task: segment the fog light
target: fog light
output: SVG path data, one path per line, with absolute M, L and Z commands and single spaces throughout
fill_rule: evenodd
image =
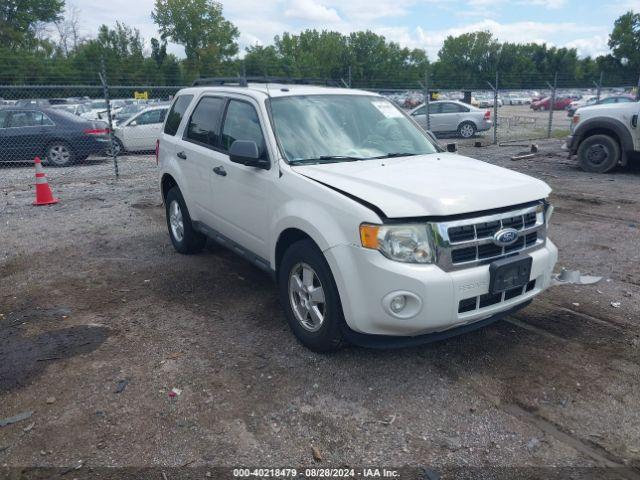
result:
M 405 307 L 406 305 L 406 297 L 403 295 L 398 295 L 394 297 L 393 297 L 390 303 L 390 307 L 391 309 L 394 313 L 398 313 L 402 311 Z

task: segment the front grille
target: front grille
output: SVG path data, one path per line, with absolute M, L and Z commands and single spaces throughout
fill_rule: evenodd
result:
M 436 236 L 436 249 L 437 263 L 443 270 L 448 271 L 466 268 L 490 262 L 506 256 L 518 253 L 532 251 L 543 246 L 546 238 L 546 230 L 544 220 L 544 205 L 541 201 L 529 206 L 495 214 L 483 215 L 473 218 L 431 224 Z M 496 245 L 493 240 L 494 235 L 500 230 L 505 228 L 512 228 L 518 231 L 518 237 L 514 244 L 504 247 Z
M 466 313 L 499 304 L 505 301 L 513 299 L 533 290 L 536 284 L 536 280 L 532 280 L 526 284 L 526 285 L 508 290 L 504 292 L 493 294 L 485 294 L 460 300 L 459 304 L 458 313 Z

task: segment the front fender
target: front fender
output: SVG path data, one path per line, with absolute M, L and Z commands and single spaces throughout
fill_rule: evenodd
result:
M 573 141 L 570 148 L 572 155 L 576 153 L 581 142 L 589 135 L 591 131 L 600 130 L 609 130 L 616 134 L 620 141 L 623 152 L 634 151 L 634 145 L 632 136 L 628 129 L 623 122 L 614 118 L 604 117 L 595 117 L 590 119 L 586 119 L 584 122 L 580 123 L 573 133 Z

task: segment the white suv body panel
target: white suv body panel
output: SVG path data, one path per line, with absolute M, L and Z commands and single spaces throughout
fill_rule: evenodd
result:
M 442 330 L 483 319 L 527 301 L 548 287 L 557 256 L 557 248 L 548 239 L 543 247 L 533 252 L 532 278 L 537 280 L 535 289 L 519 297 L 473 312 L 458 314 L 458 302 L 465 294 L 483 295 L 489 290 L 489 264 L 446 273 L 438 265 L 410 264 L 389 260 L 379 252 L 361 247 L 358 227 L 363 223 L 382 224 L 386 218 L 441 216 L 475 212 L 544 199 L 551 191 L 546 184 L 521 174 L 448 153 L 433 154 L 435 159 L 420 157 L 309 166 L 290 166 L 280 155 L 266 103 L 268 90 L 272 97 L 303 94 L 375 95 L 369 92 L 311 87 L 262 85 L 254 87 L 199 87 L 182 90 L 178 95 L 194 95 L 175 136 L 161 133 L 159 149 L 159 180 L 169 174 L 178 184 L 193 220 L 208 226 L 207 233 L 219 234 L 261 258 L 274 273 L 277 269 L 277 242 L 287 229 L 297 229 L 308 235 L 324 254 L 336 282 L 346 322 L 356 332 L 381 335 L 410 336 Z M 272 168 L 265 170 L 232 163 L 226 154 L 182 140 L 186 124 L 200 98 L 207 95 L 241 99 L 249 102 L 257 109 Z M 422 296 L 420 312 L 411 319 L 393 318 L 382 306 L 382 297 L 396 290 L 406 290 Z M 212 172 L 215 166 L 224 166 L 229 175 L 222 177 Z M 176 157 L 179 152 L 186 153 L 186 160 Z

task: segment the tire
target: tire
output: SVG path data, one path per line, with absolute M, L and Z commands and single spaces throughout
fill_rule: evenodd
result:
M 280 297 L 290 328 L 300 343 L 312 351 L 320 353 L 335 351 L 343 346 L 342 329 L 345 323 L 337 287 L 329 266 L 320 250 L 312 240 L 301 240 L 291 245 L 285 253 L 278 270 L 278 281 Z M 304 298 L 308 301 L 305 307 Z
M 580 167 L 585 171 L 593 173 L 604 173 L 609 171 L 616 167 L 620 159 L 620 147 L 617 141 L 610 136 L 602 134 L 589 136 L 582 141 L 578 149 L 577 154 Z
M 63 167 L 71 165 L 76 162 L 76 155 L 73 149 L 67 142 L 61 141 L 54 141 L 48 145 L 45 152 L 45 156 L 48 166 Z
M 192 254 L 200 252 L 204 247 L 206 243 L 206 236 L 201 233 L 196 231 L 193 227 L 189 213 L 183 197 L 178 187 L 174 186 L 167 194 L 165 200 L 165 208 L 168 231 L 173 245 L 176 251 L 183 254 Z
M 113 157 L 114 156 L 123 154 L 126 151 L 122 142 L 119 138 L 114 136 L 114 141 L 115 153 L 112 149 L 110 144 L 106 152 L 107 156 Z
M 476 134 L 477 129 L 475 124 L 467 121 L 460 124 L 457 131 L 459 136 L 466 139 L 471 138 Z

